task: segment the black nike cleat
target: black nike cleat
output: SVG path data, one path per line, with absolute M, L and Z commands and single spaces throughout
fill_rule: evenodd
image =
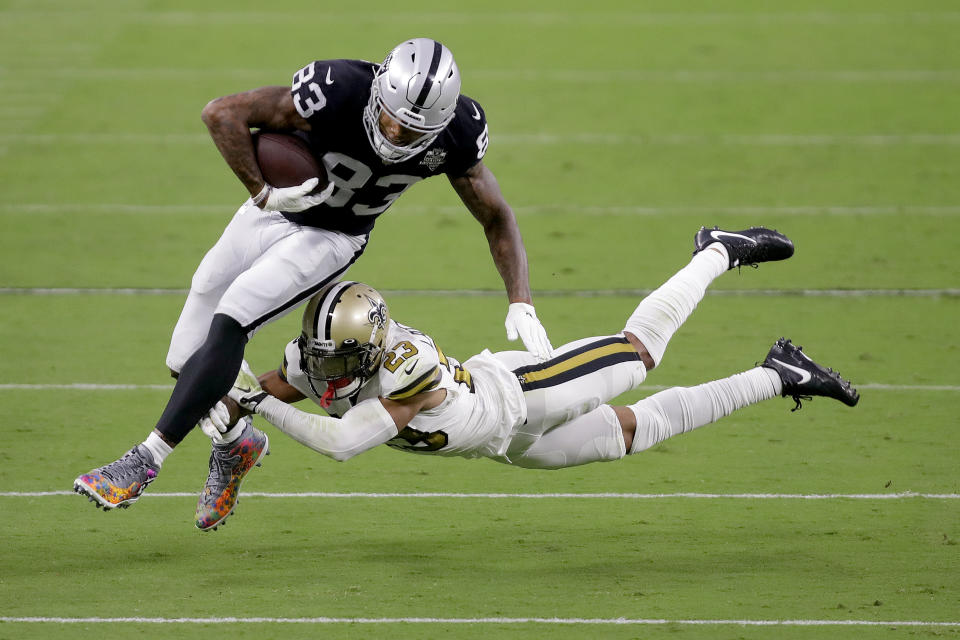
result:
M 695 255 L 705 249 L 714 242 L 720 242 L 726 247 L 729 257 L 729 269 L 746 265 L 755 266 L 761 262 L 784 260 L 792 256 L 794 252 L 794 244 L 780 232 L 762 227 L 754 227 L 736 232 L 721 230 L 715 226 L 712 230 L 702 227 L 695 236 Z
M 775 370 L 779 375 L 783 384 L 782 397 L 791 396 L 796 403 L 792 411 L 801 408 L 801 399 L 811 400 L 813 396 L 821 396 L 836 399 L 851 407 L 859 402 L 859 393 L 852 387 L 850 382 L 844 379 L 832 369 L 822 367 L 802 352 L 802 347 L 793 345 L 789 339 L 780 338 L 772 347 L 761 366 Z

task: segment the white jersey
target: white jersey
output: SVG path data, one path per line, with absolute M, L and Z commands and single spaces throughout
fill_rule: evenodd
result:
M 463 364 L 445 355 L 428 335 L 391 320 L 385 344 L 390 345 L 376 374 L 351 397 L 332 401 L 327 411 L 331 416 L 341 417 L 360 401 L 380 397 L 400 401 L 423 392 L 446 389 L 446 396 L 439 406 L 419 412 L 387 445 L 406 451 L 454 456 L 502 458 L 516 429 L 526 421 L 526 405 L 520 384 L 516 376 L 486 350 Z M 299 348 L 295 339 L 286 346 L 281 374 L 289 384 L 319 405 L 327 383 L 311 381 L 301 369 Z

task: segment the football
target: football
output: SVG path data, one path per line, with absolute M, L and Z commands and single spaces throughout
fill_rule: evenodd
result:
M 255 132 L 253 136 L 255 155 L 262 174 L 267 183 L 275 187 L 285 187 L 296 186 L 313 177 L 319 178 L 319 183 L 315 191 L 319 191 L 326 187 L 328 183 L 326 172 L 323 166 L 312 154 L 306 141 L 294 134 L 274 132 Z

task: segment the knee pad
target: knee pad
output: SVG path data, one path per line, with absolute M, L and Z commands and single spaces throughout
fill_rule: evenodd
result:
M 544 469 L 557 469 L 597 462 L 613 461 L 622 458 L 626 453 L 621 426 L 614 410 L 608 405 L 602 405 L 596 409 L 548 431 L 521 454 L 511 458 L 514 465 L 527 468 Z
M 651 397 L 649 397 L 627 407 L 634 413 L 637 423 L 629 454 L 634 454 L 652 447 L 670 436 L 670 420 L 661 404 Z

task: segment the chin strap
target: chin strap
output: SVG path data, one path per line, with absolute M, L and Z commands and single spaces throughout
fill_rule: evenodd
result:
M 326 389 L 320 399 L 320 406 L 325 409 L 328 409 L 335 398 L 335 394 L 337 390 L 347 386 L 353 382 L 353 378 L 346 377 L 340 379 L 328 381 Z

